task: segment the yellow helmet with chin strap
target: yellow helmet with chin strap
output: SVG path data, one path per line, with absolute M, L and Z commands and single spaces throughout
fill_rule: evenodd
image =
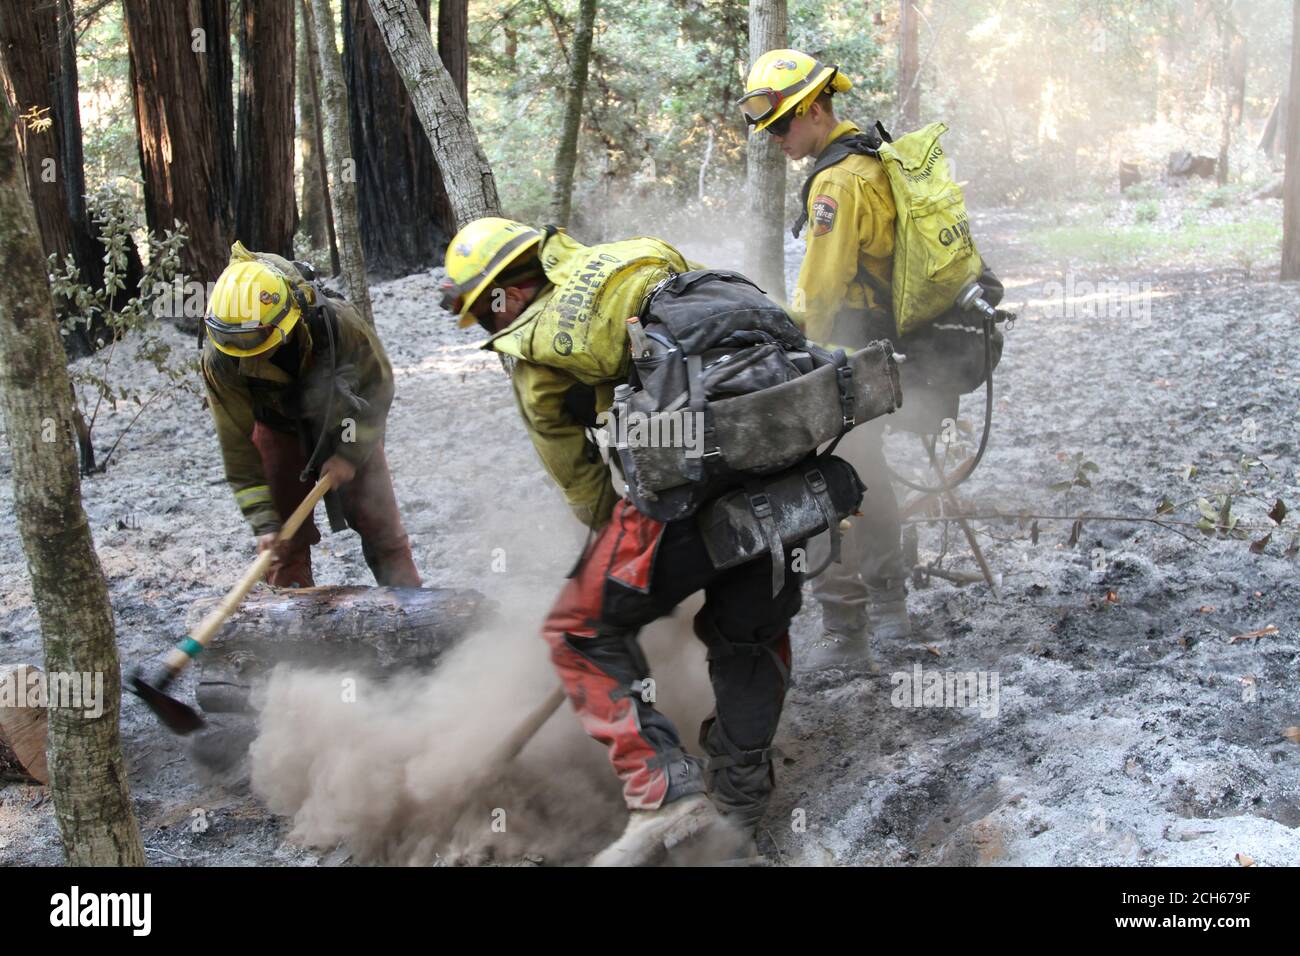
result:
M 443 307 L 458 315 L 460 328 L 472 325 L 477 320 L 470 312 L 476 300 L 514 263 L 540 243 L 543 232 L 518 222 L 500 217 L 486 217 L 472 221 L 462 228 L 450 242 L 445 257 L 446 277 L 440 285 Z
M 835 92 L 845 92 L 853 87 L 849 79 L 841 74 L 836 66 L 824 64 L 813 57 L 793 49 L 780 49 L 765 53 L 755 61 L 748 75 L 745 94 L 737 103 L 747 122 L 760 132 L 785 115 L 802 116 L 819 94 L 828 87 Z
M 239 241 L 232 245 L 231 261 L 213 286 L 204 320 L 208 336 L 219 351 L 235 357 L 249 357 L 263 354 L 284 342 L 300 320 L 305 299 L 291 285 L 289 277 L 274 264 L 250 252 Z

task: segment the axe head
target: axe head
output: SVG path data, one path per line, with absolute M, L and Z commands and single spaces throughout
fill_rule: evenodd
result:
M 194 709 L 165 693 L 175 674 L 160 661 L 149 665 L 138 665 L 127 675 L 130 688 L 158 717 L 164 725 L 177 734 L 187 735 L 205 726 L 204 720 Z

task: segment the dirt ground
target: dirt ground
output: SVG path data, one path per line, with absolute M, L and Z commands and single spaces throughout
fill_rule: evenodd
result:
M 1248 279 L 1237 269 L 1110 271 L 1046 258 L 1022 238 L 1033 224 L 1024 212 L 978 211 L 975 232 L 1020 314 L 996 375 L 994 433 L 983 465 L 958 493 L 968 513 L 1065 515 L 1061 520 L 975 522 L 979 542 L 1000 582 L 1000 598 L 982 583 L 962 587 L 938 578 L 912 590 L 913 639 L 875 648 L 882 672 L 796 676 L 777 742 L 785 755 L 759 847 L 771 864 L 1234 865 L 1241 853 L 1264 865 L 1300 865 L 1300 749 L 1281 732 L 1300 723 L 1300 593 L 1289 531 L 1278 531 L 1257 555 L 1245 539 L 1201 535 L 1194 501 L 1232 488 L 1241 526 L 1265 528 L 1273 501 L 1300 504 L 1296 411 L 1300 404 L 1300 287 Z M 475 587 L 500 602 L 501 621 L 462 653 L 502 661 L 500 682 L 480 665 L 481 703 L 462 693 L 465 722 L 520 716 L 544 695 L 551 679 L 537 625 L 584 540 L 534 458 L 500 365 L 435 307 L 434 274 L 377 285 L 373 310 L 399 380 L 387 444 L 399 500 L 426 585 Z M 378 783 L 323 819 L 276 782 L 277 769 L 322 787 L 339 735 L 303 736 L 298 763 L 266 744 L 262 766 L 217 778 L 193 766 L 183 741 L 167 734 L 132 695 L 123 699 L 122 738 L 149 860 L 156 865 L 336 865 L 350 861 L 578 863 L 622 825 L 617 792 L 600 752 L 564 710 L 522 758 L 514 788 L 515 837 L 493 851 L 490 836 L 412 850 L 419 813 L 376 844 L 364 829 L 391 827 Z M 107 473 L 83 481 L 83 496 L 115 608 L 122 659 L 130 663 L 166 648 L 184 633 L 186 611 L 197 598 L 220 594 L 252 556 L 251 541 L 225 485 L 207 413 L 195 397 L 164 398 L 128 433 Z M 647 636 L 668 711 L 693 747 L 696 722 L 710 706 L 702 659 L 679 615 Z M 57 864 L 63 861 L 50 801 L 40 787 L 0 788 L 0 864 Z M 0 536 L 0 661 L 40 660 L 39 629 L 13 522 Z M 981 672 L 998 683 L 985 707 L 896 706 L 896 687 L 919 666 L 923 673 Z M 370 583 L 355 534 L 325 538 L 317 551 L 317 583 Z M 390 760 L 405 761 L 408 797 L 431 800 L 443 782 L 412 772 L 423 737 Z M 731 247 L 704 233 L 669 236 L 695 257 L 723 264 Z M 1154 517 L 1163 498 L 1176 505 L 1167 526 L 1086 519 L 1070 544 L 1074 515 Z M 817 635 L 819 612 L 808 594 L 793 631 L 795 654 Z M 895 468 L 918 468 L 917 440 L 897 434 L 888 444 Z M 966 543 L 951 525 L 944 568 L 975 571 Z M 110 445 L 135 410 L 101 412 L 97 444 Z M 942 524 L 917 524 L 924 562 L 944 551 Z M 9 453 L 0 449 L 0 513 L 12 513 Z M 459 731 L 447 721 L 430 730 L 426 749 L 446 748 Z M 983 394 L 965 397 L 961 413 L 979 429 Z M 1052 491 L 1086 460 L 1085 485 Z M 118 355 L 129 375 L 147 383 L 153 372 Z M 1231 637 L 1271 626 L 1277 632 L 1234 642 Z M 1129 283 L 1096 294 L 1079 283 Z

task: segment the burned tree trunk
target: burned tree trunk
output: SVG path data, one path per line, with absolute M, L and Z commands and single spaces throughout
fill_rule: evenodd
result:
M 1281 274 L 1283 280 L 1300 279 L 1300 0 L 1293 0 L 1293 19 L 1291 53 L 1290 88 L 1286 121 L 1286 153 L 1283 192 L 1283 240 Z
M 447 190 L 458 228 L 475 219 L 499 214 L 499 200 L 492 170 L 474 132 L 456 85 L 435 52 L 429 35 L 412 0 L 369 0 L 370 7 L 426 133 Z
M 785 158 L 774 138 L 765 132 L 751 135 L 747 145 L 747 193 L 750 227 L 745 230 L 746 271 L 762 288 L 785 300 L 784 255 L 784 204 L 786 179 Z M 787 0 L 751 0 L 749 10 L 750 63 L 755 62 L 763 53 L 787 46 Z
M 34 684 L 42 676 L 39 668 L 30 664 L 14 665 L 0 664 L 0 782 L 15 781 L 48 785 L 49 777 L 46 752 L 48 728 L 47 715 L 43 700 L 38 700 Z
M 292 259 L 297 213 L 294 188 L 294 7 L 284 0 L 242 0 L 239 37 L 241 67 L 237 138 L 238 158 L 235 215 L 237 237 L 250 249 L 274 253 Z
M 75 43 L 70 0 L 49 0 L 33 10 L 18 0 L 0 0 L 0 71 L 20 119 L 17 132 L 44 252 L 58 257 L 59 266 L 69 254 L 77 266 L 84 284 L 97 289 L 103 286 L 103 252 L 86 211 L 82 133 L 78 101 Z M 90 328 L 80 326 L 63 341 L 72 356 L 88 354 L 107 335 L 101 319 Z
M 25 552 L 41 631 L 46 669 L 51 673 L 100 675 L 101 707 L 97 717 L 54 700 L 49 710 L 49 768 L 55 811 L 70 865 L 142 865 L 145 861 L 139 830 L 133 814 L 119 739 L 120 676 L 112 610 L 81 499 L 73 437 L 72 404 L 69 380 L 58 339 L 42 249 L 16 146 L 12 112 L 6 97 L 0 97 L 0 261 L 6 266 L 0 273 L 0 397 L 12 458 L 14 512 Z
M 365 260 L 359 228 L 356 180 L 356 158 L 350 155 L 351 139 L 346 90 L 341 61 L 335 41 L 333 14 L 328 0 L 311 0 L 311 9 L 303 8 L 311 22 L 317 42 L 317 75 L 321 81 L 321 105 L 325 129 L 331 200 L 340 254 L 340 262 L 349 296 L 368 323 L 373 324 Z
M 123 5 L 135 106 L 148 228 L 159 232 L 172 228 L 175 220 L 186 224 L 190 238 L 182 254 L 183 271 L 202 282 L 214 280 L 227 263 L 234 229 L 233 201 L 235 170 L 233 133 L 232 72 L 229 32 L 229 0 L 195 0 L 186 4 L 167 0 L 131 0 Z
M 480 621 L 488 609 L 480 593 L 461 589 L 361 587 L 324 587 L 307 589 L 255 591 L 228 620 L 219 636 L 198 660 L 197 700 L 207 713 L 234 713 L 250 711 L 249 696 L 254 683 L 279 663 L 345 669 L 364 677 L 427 668 Z M 190 624 L 196 624 L 218 601 L 198 601 L 190 613 Z
M 405 88 L 365 0 L 347 0 L 344 27 L 344 65 L 347 78 L 353 154 L 357 159 L 357 185 L 359 224 L 366 261 L 371 270 L 385 276 L 406 275 L 432 267 L 450 237 L 451 210 L 435 166 L 433 155 Z M 421 15 L 428 20 L 428 3 L 421 3 Z
M 579 14 L 569 64 L 569 73 L 561 135 L 555 156 L 553 193 L 550 210 L 551 222 L 558 226 L 568 226 L 570 215 L 573 183 L 577 158 L 577 150 L 596 12 L 597 0 L 580 0 Z

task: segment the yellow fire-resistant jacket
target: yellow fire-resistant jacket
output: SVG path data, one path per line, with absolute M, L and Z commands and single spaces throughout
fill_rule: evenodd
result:
M 392 369 L 376 333 L 349 302 L 320 295 L 317 300 L 335 327 L 335 382 L 331 382 L 328 342 L 313 343 L 312 326 L 323 334 L 324 326 L 317 322 L 299 321 L 286 343 L 264 355 L 240 358 L 223 354 L 207 339 L 202 353 L 201 368 L 228 480 L 243 515 L 257 535 L 278 530 L 282 521 L 273 504 L 260 455 L 251 438 L 255 421 L 275 430 L 298 433 L 301 419 L 313 441 L 325 427 L 329 435 L 321 460 L 334 453 L 360 468 L 383 438 L 394 389 Z M 329 422 L 324 421 L 331 389 L 335 392 Z
M 833 344 L 832 328 L 838 316 L 842 323 L 862 323 L 889 329 L 895 206 L 886 173 L 877 158 L 852 154 L 839 163 L 816 174 L 808 193 L 806 247 L 791 310 L 809 338 L 822 344 Z M 842 121 L 828 136 L 819 153 L 831 142 L 847 134 L 861 132 L 852 122 Z
M 538 254 L 551 285 L 512 323 L 482 346 L 514 358 L 512 385 L 525 427 L 547 471 L 560 487 L 573 513 L 590 528 L 605 524 L 617 499 L 607 467 L 599 456 L 590 456 L 583 424 L 572 412 L 573 401 L 565 404 L 571 390 L 595 389 L 595 414 L 610 408 L 614 387 L 628 378 L 630 359 L 626 320 L 639 310 L 643 296 L 668 273 L 688 271 L 689 265 L 677 250 L 661 240 L 645 237 L 587 247 L 561 232 L 545 238 Z

